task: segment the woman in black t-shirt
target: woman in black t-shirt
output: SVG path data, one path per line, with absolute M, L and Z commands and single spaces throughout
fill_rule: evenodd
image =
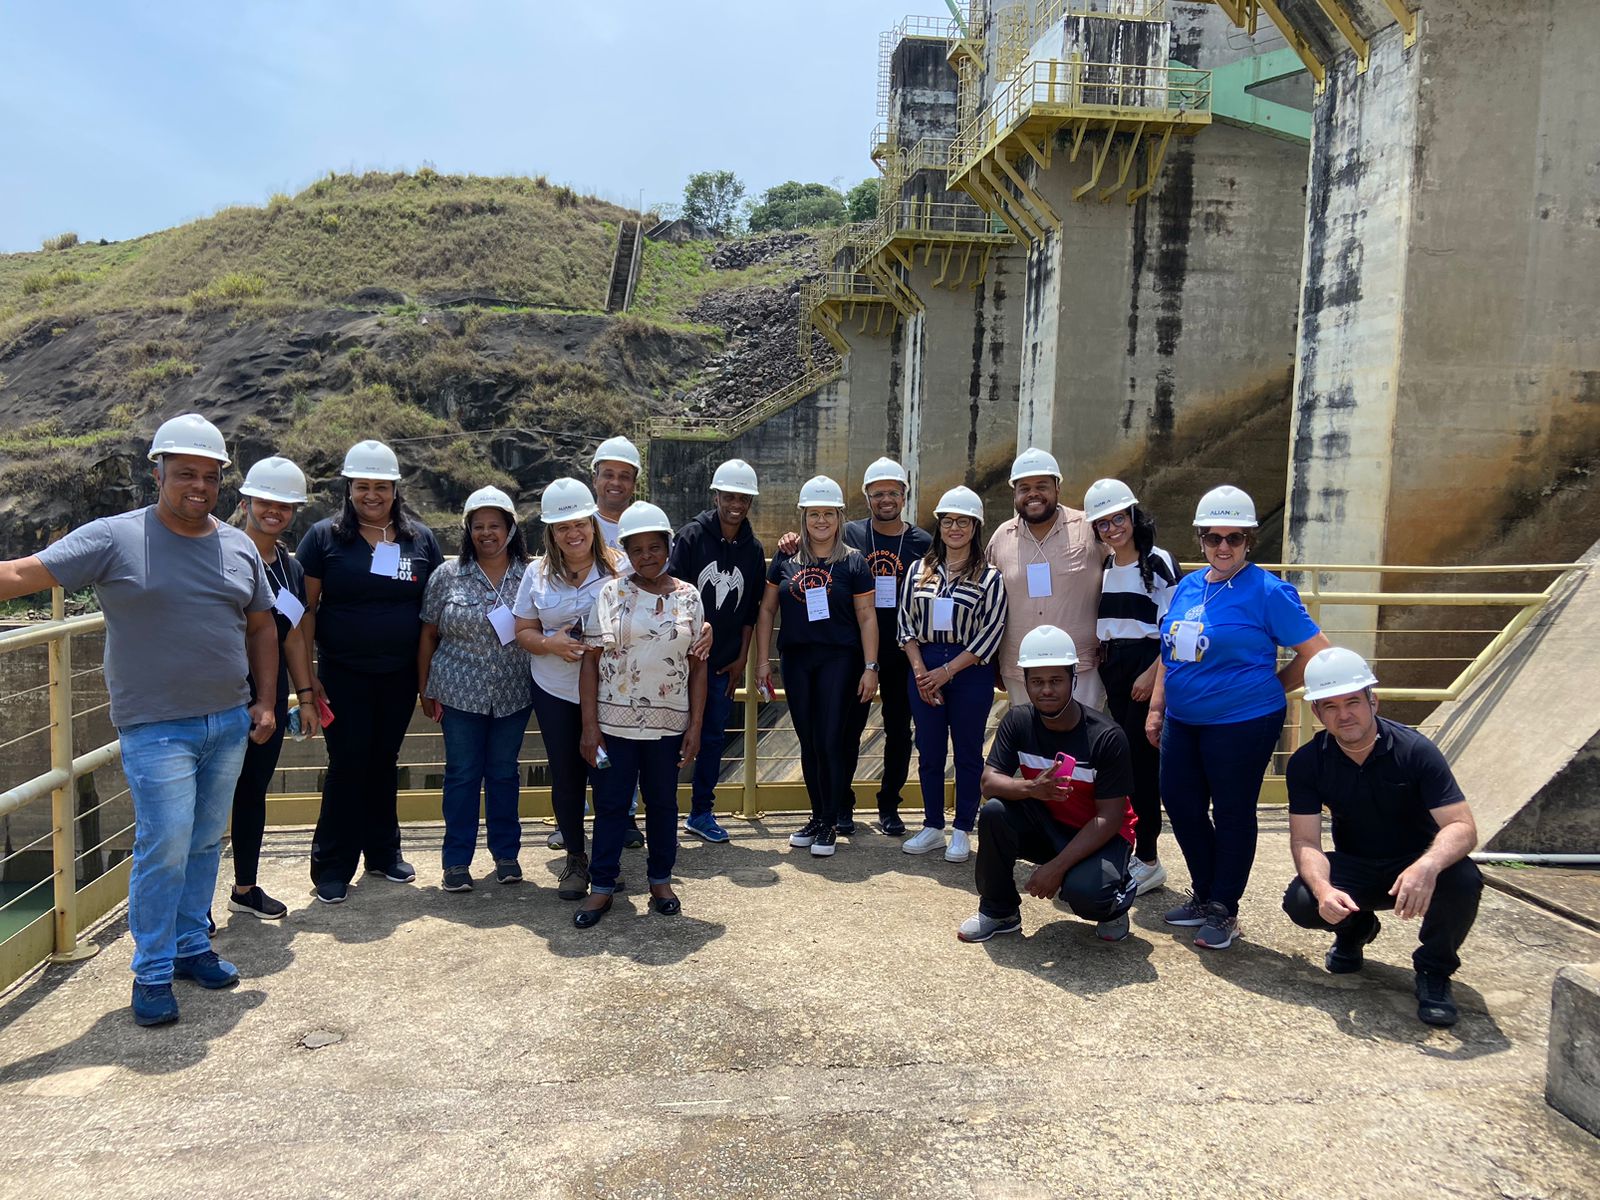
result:
M 809 847 L 815 857 L 831 856 L 836 848 L 835 824 L 852 785 L 843 739 L 856 724 L 859 707 L 870 704 L 878 688 L 878 632 L 872 575 L 862 555 L 842 544 L 843 491 L 835 481 L 821 475 L 803 485 L 798 503 L 804 528 L 799 549 L 791 556 L 780 552 L 771 563 L 756 628 L 757 682 L 764 692 L 771 692 L 771 638 L 775 616 L 782 614 L 779 636 L 782 678 L 800 750 L 803 773 L 812 809 L 812 819 L 789 839 L 793 847 Z
M 319 901 L 342 903 L 360 859 L 365 856 L 367 870 L 398 882 L 412 882 L 416 871 L 402 858 L 397 813 L 397 759 L 417 702 L 417 652 L 421 632 L 420 611 L 428 577 L 443 559 L 435 537 L 400 496 L 398 459 L 381 442 L 365 441 L 349 449 L 342 473 L 347 482 L 342 513 L 313 525 L 296 552 L 305 574 L 307 612 L 302 622 L 318 648 L 318 670 L 312 688 L 334 713 L 324 730 L 329 760 L 311 856 L 311 873 Z

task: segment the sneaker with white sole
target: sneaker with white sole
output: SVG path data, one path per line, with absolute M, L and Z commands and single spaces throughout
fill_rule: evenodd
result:
M 245 893 L 234 892 L 230 894 L 228 905 L 229 911 L 249 914 L 264 920 L 274 920 L 283 918 L 288 910 L 286 905 L 265 893 L 259 886 L 255 885 Z
M 1130 919 L 1126 911 L 1116 917 L 1097 923 L 1095 934 L 1098 939 L 1109 942 L 1119 942 L 1128 938 L 1130 933 Z
M 1213 901 L 1205 904 L 1205 918 L 1194 939 L 1194 944 L 1203 948 L 1218 950 L 1227 949 L 1239 936 L 1239 924 L 1236 916 L 1230 913 L 1224 904 Z
M 789 836 L 789 845 L 798 848 L 804 848 L 813 845 L 820 832 L 825 828 L 831 831 L 831 827 L 818 819 L 813 818 Z
M 816 857 L 827 857 L 835 854 L 838 833 L 835 828 L 823 825 L 816 834 L 810 848 L 810 853 Z
M 1198 901 L 1191 891 L 1184 902 L 1165 912 L 1163 919 L 1166 924 L 1177 927 L 1197 927 L 1205 924 L 1206 914 L 1206 905 Z
M 944 854 L 944 859 L 949 862 L 965 862 L 970 856 L 971 850 L 969 833 L 958 829 L 952 831 L 949 845 Z
M 985 942 L 994 936 L 1019 932 L 1021 927 L 1020 913 L 1004 918 L 994 918 L 980 912 L 962 923 L 957 932 L 958 940 L 968 943 L 978 943 Z
M 1128 872 L 1136 887 L 1136 895 L 1143 895 L 1164 885 L 1167 878 L 1166 867 L 1158 861 L 1149 864 L 1135 857 L 1129 863 Z
M 926 826 L 904 841 L 901 847 L 904 853 L 915 855 L 925 854 L 936 850 L 942 851 L 947 847 L 944 830 Z

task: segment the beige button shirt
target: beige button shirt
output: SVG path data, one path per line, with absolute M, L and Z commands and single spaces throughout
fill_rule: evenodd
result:
M 1060 505 L 1054 524 L 1040 536 L 1019 516 L 999 525 L 988 544 L 987 558 L 1002 573 L 1007 601 L 1006 626 L 998 657 L 1003 679 L 1020 684 L 1022 671 L 1015 665 L 1023 635 L 1044 624 L 1054 625 L 1068 632 L 1076 645 L 1082 672 L 1098 666 L 1099 645 L 1096 634 L 1103 554 L 1082 511 Z M 1028 563 L 1050 563 L 1050 596 L 1029 597 Z

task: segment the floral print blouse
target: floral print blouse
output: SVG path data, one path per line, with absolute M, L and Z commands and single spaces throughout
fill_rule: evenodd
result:
M 601 589 L 586 625 L 586 642 L 599 647 L 598 718 L 604 735 L 641 740 L 659 739 L 683 733 L 689 725 L 689 652 L 704 623 L 704 610 L 698 587 L 681 580 L 671 592 L 657 596 L 641 589 L 631 578 L 609 579 Z

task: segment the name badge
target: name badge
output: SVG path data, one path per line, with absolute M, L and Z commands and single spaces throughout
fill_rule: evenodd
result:
M 1050 565 L 1046 562 L 1028 564 L 1027 569 L 1028 597 L 1033 598 L 1051 597 L 1052 593 Z
M 298 627 L 306 608 L 294 593 L 286 588 L 278 591 L 275 597 L 273 607 L 289 621 L 292 628 Z
M 932 630 L 936 632 L 953 632 L 954 599 L 950 597 L 935 597 L 932 602 Z
M 827 587 L 816 587 L 805 590 L 806 613 L 808 621 L 816 621 L 829 619 L 830 614 Z
M 398 543 L 382 542 L 373 547 L 370 573 L 391 578 L 397 577 L 400 561 L 400 548 Z
M 502 645 L 510 645 L 515 639 L 515 618 L 513 612 L 498 602 L 485 616 L 499 638 Z
M 897 580 L 895 576 L 889 575 L 876 575 L 874 579 L 875 607 L 881 609 L 897 607 Z
M 1171 630 L 1173 660 L 1180 662 L 1199 662 L 1210 639 L 1202 637 L 1204 625 L 1198 621 L 1182 620 L 1173 623 Z

